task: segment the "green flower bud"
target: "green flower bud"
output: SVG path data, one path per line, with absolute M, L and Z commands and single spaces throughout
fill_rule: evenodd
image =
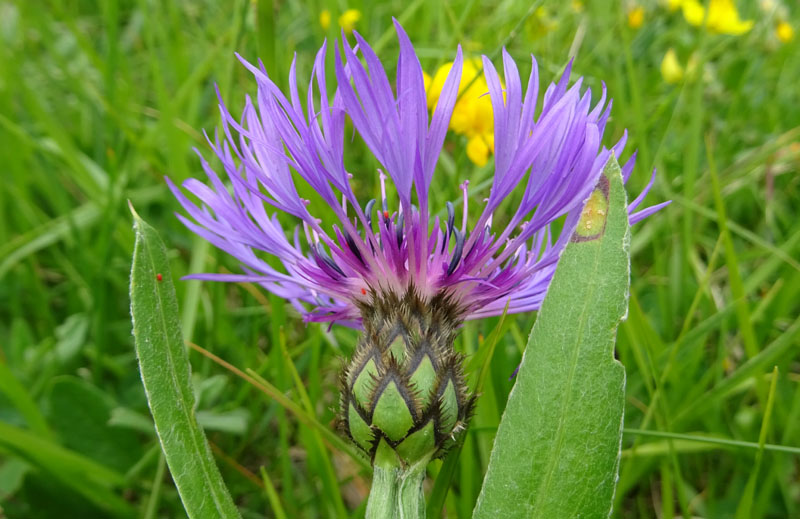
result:
M 412 289 L 402 297 L 391 294 L 374 295 L 361 308 L 364 330 L 352 359 L 343 373 L 340 423 L 346 435 L 376 463 L 387 456 L 398 458 L 401 463 L 409 465 L 443 455 L 454 442 L 457 434 L 465 428 L 474 403 L 474 397 L 468 393 L 464 380 L 461 357 L 452 347 L 457 328 L 461 324 L 459 308 L 445 295 L 438 295 L 426 301 Z

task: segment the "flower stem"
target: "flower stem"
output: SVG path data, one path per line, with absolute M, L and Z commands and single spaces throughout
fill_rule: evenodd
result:
M 382 441 L 374 460 L 372 486 L 368 500 L 365 519 L 425 519 L 425 507 L 424 494 L 422 488 L 426 473 L 426 467 L 429 461 L 429 456 L 412 465 L 403 466 L 396 454 Z

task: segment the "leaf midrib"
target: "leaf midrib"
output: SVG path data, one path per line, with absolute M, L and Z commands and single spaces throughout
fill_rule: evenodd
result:
M 559 422 L 556 445 L 549 457 L 545 478 L 540 484 L 535 495 L 540 496 L 529 513 L 527 517 L 535 517 L 541 506 L 552 479 L 554 465 L 558 458 L 563 445 L 566 414 L 563 410 L 571 399 L 572 388 L 580 347 L 576 345 L 574 349 L 564 397 L 562 399 L 559 414 Z M 597 284 L 593 282 L 581 308 L 578 333 L 573 345 L 581 343 L 585 329 L 587 309 L 597 288 Z M 602 247 L 597 245 L 594 257 L 593 275 L 598 272 L 599 260 L 602 254 Z M 596 275 L 591 277 L 596 280 Z

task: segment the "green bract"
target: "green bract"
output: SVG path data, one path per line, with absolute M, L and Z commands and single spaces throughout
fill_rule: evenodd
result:
M 406 466 L 442 455 L 453 442 L 457 433 L 464 429 L 473 405 L 473 398 L 466 389 L 461 364 L 461 356 L 453 351 L 452 344 L 460 321 L 458 308 L 445 296 L 437 296 L 424 303 L 412 289 L 401 297 L 390 294 L 374 294 L 361 310 L 364 320 L 364 332 L 351 361 L 344 372 L 342 384 L 341 423 L 346 434 L 374 461 L 377 457 L 392 463 L 392 451 L 397 465 Z

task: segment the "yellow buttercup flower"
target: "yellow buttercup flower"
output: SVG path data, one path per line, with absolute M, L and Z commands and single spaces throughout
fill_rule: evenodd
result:
M 628 11 L 627 18 L 628 24 L 630 28 L 636 29 L 640 28 L 643 24 L 645 11 L 642 6 L 636 6 Z
M 429 77 L 426 87 L 427 102 L 428 108 L 433 109 L 437 103 L 447 77 L 453 64 L 454 63 L 450 62 L 439 67 L 432 78 Z M 464 85 L 463 71 L 461 84 Z M 427 73 L 423 75 L 424 81 Z
M 740 17 L 733 0 L 710 0 L 709 4 L 707 20 L 705 20 L 706 16 L 706 11 L 699 0 L 682 0 L 681 4 L 683 15 L 687 22 L 695 26 L 703 26 L 705 21 L 709 30 L 718 34 L 740 35 L 749 31 L 755 23 L 751 20 L 743 21 Z
M 680 82 L 682 79 L 684 74 L 684 70 L 678 59 L 674 49 L 670 48 L 666 53 L 661 63 L 660 70 L 664 81 L 669 84 L 674 84 Z
M 330 26 L 331 18 L 331 14 L 329 10 L 325 9 L 326 10 L 321 11 L 319 17 L 319 22 L 323 30 L 327 31 Z
M 339 17 L 338 21 L 339 25 L 346 33 L 350 33 L 354 30 L 357 23 L 361 18 L 362 15 L 360 11 L 356 9 L 348 9 Z
M 488 95 L 478 98 L 469 98 L 469 90 L 456 104 L 450 124 L 450 127 L 457 133 L 471 137 L 477 135 L 484 135 L 488 133 L 493 133 L 493 111 L 490 98 Z
M 488 161 L 489 155 L 494 152 L 494 138 L 492 134 L 487 134 L 483 135 L 478 135 L 471 138 L 468 141 L 466 150 L 467 156 L 474 164 L 481 167 L 485 166 Z
M 461 79 L 459 87 L 459 98 L 455 105 L 450 125 L 451 129 L 458 133 L 470 136 L 482 134 L 493 129 L 492 109 L 490 97 L 488 95 L 488 86 L 482 73 L 482 62 L 478 59 L 467 59 L 463 62 Z M 446 79 L 452 67 L 453 63 L 446 63 L 437 70 L 432 79 L 427 94 L 428 105 L 432 110 L 437 103 Z
M 701 3 L 696 0 L 682 0 L 680 3 L 681 10 L 686 21 L 695 26 L 701 26 L 703 23 L 705 15 L 705 9 Z
M 777 24 L 776 30 L 776 35 L 779 40 L 783 43 L 788 43 L 793 39 L 794 35 L 794 31 L 792 26 L 788 22 L 782 21 Z
M 352 33 L 357 23 L 361 18 L 362 15 L 360 11 L 356 9 L 347 9 L 338 19 L 338 24 L 347 34 Z M 319 22 L 322 29 L 327 31 L 330 26 L 332 16 L 329 10 L 325 9 L 320 12 L 319 18 Z
M 455 104 L 449 126 L 455 133 L 466 136 L 469 140 L 467 147 L 467 155 L 476 165 L 484 165 L 488 159 L 489 154 L 493 152 L 493 111 L 490 98 L 488 94 L 488 86 L 482 73 L 482 62 L 478 59 L 468 59 L 463 62 L 461 78 L 459 86 L 459 97 Z M 426 79 L 424 74 L 427 93 L 427 101 L 429 108 L 434 109 L 437 103 L 447 77 L 454 63 L 447 63 L 439 68 L 432 78 Z

